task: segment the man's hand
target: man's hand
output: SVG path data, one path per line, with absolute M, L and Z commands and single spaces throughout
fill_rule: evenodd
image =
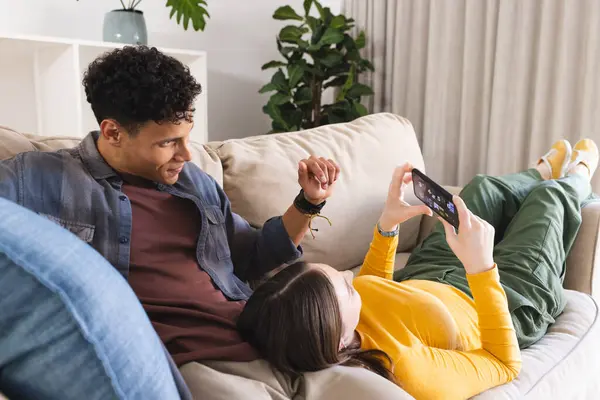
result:
M 494 267 L 495 264 L 493 259 L 494 239 L 495 232 L 494 227 L 484 220 L 472 213 L 467 207 L 462 199 L 458 196 L 453 196 L 453 201 L 456 206 L 459 217 L 459 231 L 457 234 L 454 227 L 441 218 L 439 218 L 445 227 L 446 239 L 450 247 L 461 262 L 468 274 L 475 274 L 486 271 Z
M 300 160 L 298 168 L 298 182 L 303 189 L 306 200 L 315 205 L 319 205 L 328 198 L 332 193 L 333 187 L 339 176 L 340 172 L 340 168 L 333 160 L 312 156 L 307 159 Z
M 412 180 L 412 171 L 413 167 L 409 162 L 401 166 L 396 168 L 393 174 L 388 193 L 384 209 L 379 221 L 380 228 L 385 231 L 394 231 L 398 225 L 415 216 L 423 214 L 431 216 L 432 212 L 430 208 L 424 205 L 416 206 L 409 205 L 404 199 L 404 192 L 406 187 Z

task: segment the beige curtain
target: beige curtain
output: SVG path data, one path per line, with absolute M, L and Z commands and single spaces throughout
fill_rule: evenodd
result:
M 368 100 L 369 109 L 374 112 L 388 111 L 405 116 L 413 122 L 423 150 L 428 174 L 446 184 L 465 184 L 477 173 L 500 174 L 521 170 L 529 166 L 558 138 L 568 138 L 573 144 L 581 137 L 590 137 L 600 142 L 600 0 L 345 0 L 344 11 L 356 20 L 359 27 L 366 30 L 368 39 L 365 55 L 374 61 L 376 72 L 364 77 L 364 81 L 373 85 L 376 95 Z M 594 180 L 594 189 L 600 192 L 600 172 Z

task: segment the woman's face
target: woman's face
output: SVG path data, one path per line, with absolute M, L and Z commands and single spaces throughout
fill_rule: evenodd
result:
M 340 344 L 340 349 L 350 345 L 354 337 L 354 333 L 359 321 L 361 306 L 362 304 L 360 295 L 353 287 L 352 282 L 354 277 L 352 271 L 338 271 L 328 265 L 322 264 L 311 264 L 312 267 L 321 269 L 329 278 L 334 287 L 339 304 L 343 326 L 343 332 Z

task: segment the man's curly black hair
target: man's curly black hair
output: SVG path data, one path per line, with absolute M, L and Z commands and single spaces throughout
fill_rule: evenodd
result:
M 128 46 L 104 54 L 90 64 L 84 76 L 83 81 L 87 100 L 90 104 L 99 124 L 104 119 L 114 119 L 133 135 L 137 133 L 142 124 L 151 121 L 158 123 L 169 122 L 178 123 L 182 120 L 192 122 L 194 100 L 201 93 L 201 86 L 190 73 L 189 69 L 177 60 L 160 52 L 155 48 L 149 48 L 145 46 Z

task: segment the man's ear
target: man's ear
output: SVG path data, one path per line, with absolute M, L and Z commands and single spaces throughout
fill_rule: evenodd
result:
M 114 120 L 110 119 L 106 119 L 101 122 L 100 127 L 100 133 L 106 142 L 114 146 L 120 146 L 122 142 L 124 134 L 124 129 Z

